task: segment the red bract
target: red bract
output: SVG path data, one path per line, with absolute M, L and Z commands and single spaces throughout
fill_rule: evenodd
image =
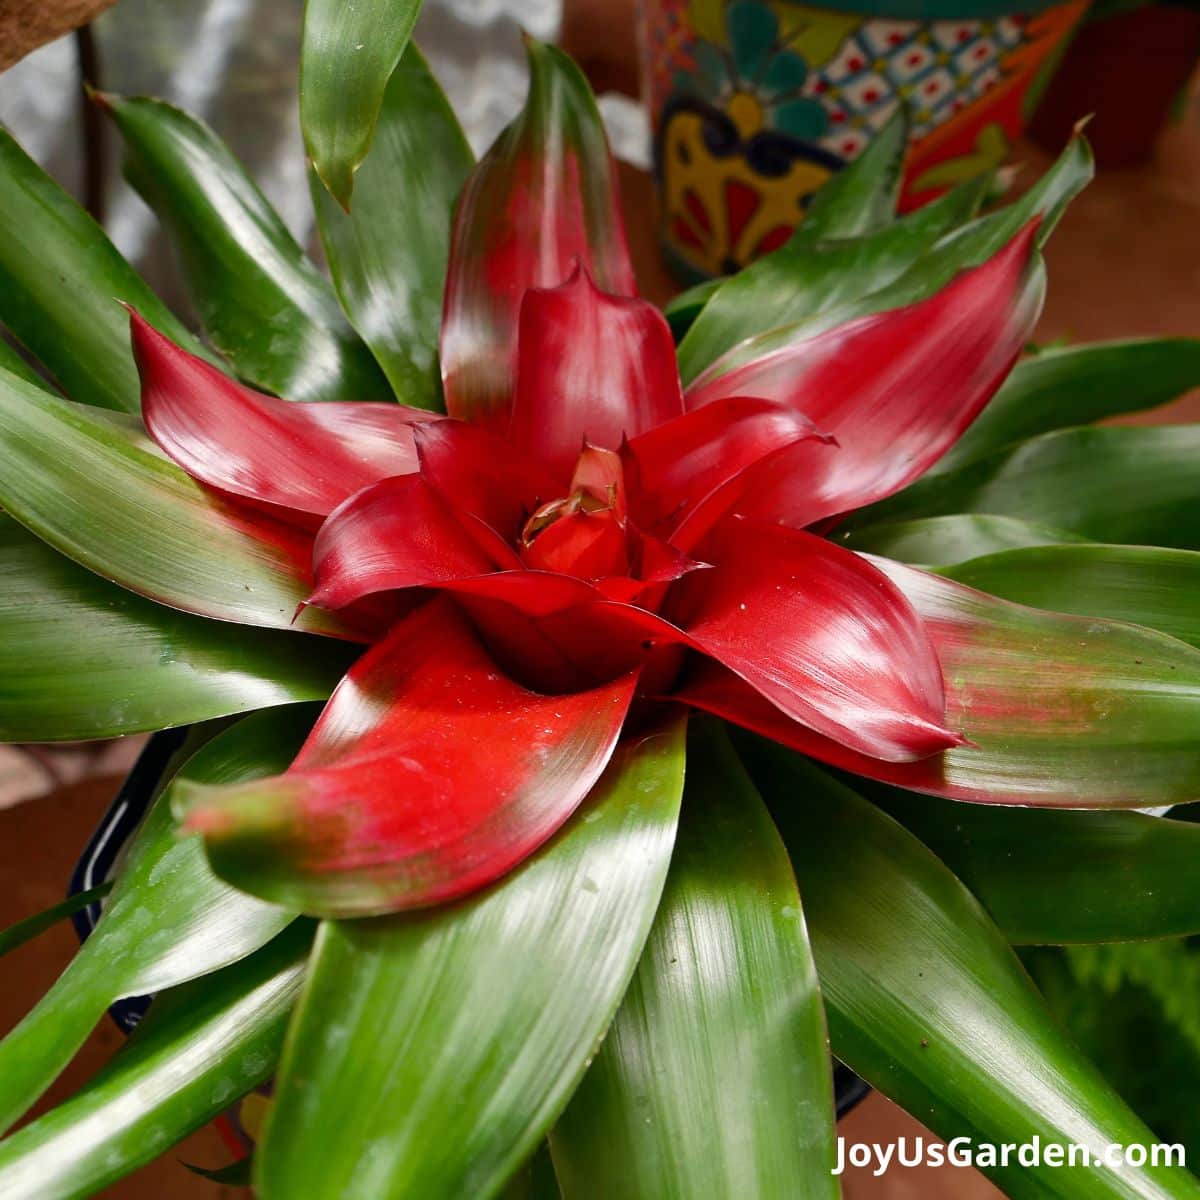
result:
M 315 528 L 340 501 L 379 478 L 415 469 L 414 424 L 438 418 L 421 410 L 385 403 L 294 404 L 258 393 L 239 384 L 202 359 L 181 353 L 135 312 L 131 312 L 131 338 L 142 382 L 142 409 L 147 430 L 164 451 L 195 478 L 224 493 Z
M 785 334 L 735 348 L 681 397 L 672 341 L 660 313 L 633 295 L 607 164 L 567 138 L 541 162 L 534 134 L 520 125 L 478 169 L 461 205 L 449 273 L 443 366 L 452 419 L 366 405 L 295 406 L 242 389 L 133 318 L 147 426 L 163 450 L 204 483 L 310 527 L 316 517 L 311 604 L 332 610 L 408 592 L 406 612 L 345 679 L 291 770 L 275 779 L 194 796 L 188 822 L 207 834 L 214 855 L 259 861 L 253 885 L 265 895 L 323 913 L 381 912 L 436 902 L 490 882 L 551 835 L 581 801 L 610 757 L 628 712 L 633 731 L 652 719 L 655 702 L 697 703 L 826 757 L 892 776 L 965 741 L 947 721 L 942 669 L 931 633 L 900 585 L 874 564 L 804 529 L 898 490 L 942 454 L 998 387 L 1030 331 L 1041 294 L 1031 225 L 1000 253 L 926 301 L 807 338 Z
M 683 403 L 671 334 L 663 316 L 648 303 L 602 293 L 578 265 L 567 283 L 555 289 L 529 289 L 521 306 L 518 339 L 518 360 L 508 438 L 561 476 L 569 473 L 584 441 L 603 446 L 618 447 L 623 439 L 645 432 L 683 414 Z
M 287 777 L 253 783 L 222 793 L 220 804 L 207 806 L 199 784 L 191 824 L 221 842 L 227 821 L 240 836 L 233 853 L 264 850 L 264 864 L 275 864 L 275 892 L 283 902 L 324 910 L 384 911 L 452 897 L 487 883 L 525 857 L 561 825 L 590 790 L 614 749 L 634 691 L 633 677 L 618 678 L 602 687 L 563 696 L 537 695 L 499 673 L 462 616 L 446 601 L 432 601 L 398 624 L 387 638 L 362 658 L 335 692 Z
M 616 200 L 615 173 L 600 124 L 589 117 L 595 112 L 588 85 L 575 66 L 541 47 L 530 45 L 530 98 L 521 116 L 501 135 L 470 177 L 459 200 L 447 276 L 440 357 L 448 413 L 504 431 L 517 355 L 516 327 L 525 292 L 529 287 L 554 287 L 565 279 L 578 259 L 603 289 L 616 294 L 632 293 L 635 283 Z

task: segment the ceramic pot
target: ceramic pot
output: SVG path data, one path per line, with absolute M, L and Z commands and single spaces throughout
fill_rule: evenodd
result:
M 820 9 L 785 0 L 643 0 L 639 12 L 643 91 L 653 122 L 663 244 L 673 270 L 687 281 L 732 272 L 785 243 L 820 185 L 860 154 L 901 105 L 910 116 L 911 133 L 900 206 L 910 210 L 1005 161 L 1089 0 L 1047 5 L 1036 0 L 989 0 L 825 0 Z

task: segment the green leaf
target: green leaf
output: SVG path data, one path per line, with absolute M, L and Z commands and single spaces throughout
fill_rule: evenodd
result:
M 1195 735 L 1200 712 L 1200 651 L 1155 631 L 1120 621 L 1092 620 L 1013 604 L 933 574 L 877 558 L 875 562 L 904 593 L 921 618 L 939 656 L 946 685 L 946 724 L 970 740 L 937 756 L 908 763 L 831 759 L 863 774 L 924 792 L 985 803 L 1030 804 L 1071 808 L 1138 807 L 1192 802 L 1200 796 L 1200 743 Z
M 1094 163 L 1090 147 L 1084 137 L 1073 136 L 1056 161 L 1028 191 L 1013 203 L 989 213 L 947 234 L 925 260 L 919 262 L 888 291 L 886 308 L 914 302 L 944 285 L 958 271 L 985 262 L 1015 237 L 1026 224 L 1035 218 L 1040 220 L 1037 244 L 1043 247 L 1071 200 L 1091 181 L 1094 175 Z
M 938 566 L 952 564 L 1014 548 L 1068 543 L 1083 540 L 1077 535 L 1017 518 L 979 514 L 951 514 L 942 516 L 874 524 L 851 532 L 840 539 L 848 548 L 880 555 L 904 562 Z
M 940 474 L 1009 444 L 1059 428 L 1087 424 L 1120 414 L 1142 411 L 1167 403 L 1200 384 L 1200 338 L 1161 338 L 1107 342 L 1045 350 L 1019 363 L 1003 386 L 955 446 L 932 470 Z
M 0 958 L 18 948 L 64 919 L 98 901 L 108 894 L 112 886 L 111 882 L 107 882 L 71 896 L 66 900 L 43 911 L 20 921 L 0 932 Z
M 679 346 L 680 376 L 688 384 L 724 353 L 747 338 L 763 333 L 764 316 L 774 328 L 788 326 L 834 311 L 843 317 L 851 309 L 855 315 L 874 310 L 867 299 L 896 280 L 934 246 L 940 237 L 969 218 L 984 194 L 981 185 L 975 182 L 952 191 L 939 200 L 871 234 L 840 241 L 813 242 L 797 236 L 780 249 L 754 263 L 723 283 L 707 301 Z
M 678 814 L 685 754 L 682 722 L 654 735 L 619 753 L 589 801 L 551 842 L 499 885 L 457 904 L 392 918 L 325 924 L 320 932 L 310 978 L 289 1036 L 275 1102 L 256 1165 L 259 1195 L 266 1200 L 327 1200 L 348 1195 L 487 1200 L 529 1157 L 565 1104 L 619 1004 L 646 939 L 665 879 Z
M 859 157 L 833 177 L 816 192 L 794 237 L 807 242 L 827 239 L 860 237 L 883 228 L 893 221 L 908 146 L 909 122 L 903 106 L 899 105 L 895 113 L 875 135 Z
M 0 129 L 0 318 L 76 401 L 134 413 L 140 408 L 140 385 L 130 349 L 127 318 L 117 300 L 134 305 L 152 325 L 193 352 L 202 352 L 196 342 L 111 244 L 100 227 L 30 159 L 7 131 Z
M 306 609 L 293 624 L 293 614 L 311 590 L 311 539 L 272 518 L 221 500 L 164 457 L 133 421 L 69 403 L 0 371 L 0 507 L 64 555 L 100 575 L 162 603 L 208 616 L 248 624 L 336 632 L 338 624 L 315 609 Z
M 357 168 L 366 158 L 389 80 L 407 44 L 421 6 L 420 0 L 357 0 L 352 4 L 339 0 L 306 0 L 301 58 L 300 115 L 305 142 L 316 171 L 335 199 L 348 211 Z
M 1200 425 L 1150 428 L 1076 428 L 1046 434 L 998 451 L 947 473 L 924 477 L 897 495 L 861 511 L 851 522 L 856 530 L 875 523 L 966 512 L 1005 515 L 1059 528 L 1102 542 L 1156 545 L 1200 549 L 1200 475 L 1195 468 L 1200 455 Z
M 772 327 L 762 333 L 760 309 L 733 314 L 743 338 L 733 345 L 724 334 L 722 344 L 732 345 L 711 368 L 712 378 L 826 330 L 859 317 L 914 304 L 936 293 L 962 271 L 982 264 L 1008 244 L 1034 216 L 1042 218 L 1036 242 L 1043 246 L 1067 203 L 1093 176 L 1090 150 L 1081 138 L 1074 138 L 1051 168 L 1019 201 L 945 234 L 912 260 L 874 258 L 859 245 L 866 263 L 880 273 L 876 285 L 860 282 L 852 255 L 830 275 L 830 287 L 848 289 L 835 293 L 839 302 L 780 326 L 772 320 Z M 931 205 L 878 234 L 880 245 L 905 245 L 910 227 L 919 229 L 921 220 L 934 221 L 937 213 L 947 211 Z M 704 364 L 685 353 L 687 340 L 694 337 L 699 345 L 701 326 L 709 305 L 680 347 L 684 380 L 691 381 L 690 371 Z M 959 204 L 972 195 L 970 183 L 959 194 Z M 768 295 L 758 302 L 770 312 L 774 301 Z M 948 196 L 937 205 L 955 206 Z
M 351 662 L 351 654 L 344 644 L 208 620 L 154 603 L 110 583 L 59 554 L 10 519 L 0 516 L 0 725 L 0 741 L 87 740 L 192 723 L 244 711 L 327 697 Z
M 983 264 L 1005 246 L 1035 217 L 1040 221 L 1036 242 L 1043 247 L 1068 204 L 1093 178 L 1094 166 L 1089 146 L 1082 137 L 1073 137 L 1050 169 L 1019 200 L 950 231 L 894 281 L 853 306 L 847 306 L 822 319 L 818 327 L 866 314 L 909 305 L 921 301 L 947 285 L 959 272 Z M 759 352 L 758 348 L 747 346 L 747 352 Z
M 866 783 L 863 792 L 919 837 L 979 898 L 1009 941 L 1015 944 L 1054 944 L 1159 938 L 1200 932 L 1200 876 L 1194 866 L 1200 859 L 1200 825 L 1133 812 L 1078 812 L 963 804 Z
M 1200 947 L 1194 938 L 1168 938 L 1150 942 L 1065 947 L 1062 952 L 1081 986 L 1102 994 L 1111 994 L 1127 983 L 1134 983 L 1145 988 L 1159 1004 L 1162 1016 L 1173 1025 L 1182 1042 L 1187 1043 L 1193 1051 L 1200 1051 L 1200 1014 L 1191 1000 L 1200 990 Z M 1036 952 L 1026 951 L 1021 958 L 1036 958 Z
M 933 795 L 976 803 L 1072 809 L 1136 808 L 1193 803 L 1200 795 L 1200 742 L 1196 737 L 1200 706 L 1200 651 L 1160 632 L 1129 623 L 1056 613 L 1014 604 L 943 577 L 885 559 L 871 561 L 898 586 L 921 620 L 939 659 L 945 687 L 945 727 L 961 734 L 965 742 L 933 756 L 895 763 L 867 756 L 800 727 L 726 675 L 701 671 L 688 681 L 687 701 L 857 775 Z
M 1164 1141 L 1184 1146 L 1190 1164 L 1200 1152 L 1200 1115 L 1193 1101 L 1200 1086 L 1200 1023 L 1193 999 L 1200 987 L 1200 955 L 1195 938 L 1025 951 L 1020 955 L 1063 1028 Z
M 109 1005 L 121 998 L 150 993 L 208 974 L 255 951 L 291 923 L 295 914 L 237 892 L 216 878 L 208 867 L 199 835 L 180 840 L 167 793 L 158 798 L 130 846 L 109 901 L 96 928 L 37 1007 L 0 1043 L 0 1129 L 6 1128 L 29 1107 L 69 1061 Z M 291 759 L 312 719 L 309 709 L 289 709 L 255 714 L 215 738 L 185 764 L 180 777 L 207 783 L 233 782 L 283 769 Z
M 254 955 L 205 979 L 160 995 L 123 1050 L 81 1091 L 0 1144 L 0 1193 L 8 1200 L 84 1200 L 153 1159 L 269 1077 L 277 1061 L 289 1014 L 299 991 L 311 939 L 311 926 L 301 922 Z
M 665 306 L 664 313 L 677 343 L 682 341 L 704 307 L 719 289 L 732 280 L 713 279 L 703 281 L 674 296 Z M 735 278 L 741 278 L 749 268 L 745 268 Z M 772 256 L 768 255 L 761 262 Z
M 45 390 L 53 392 L 53 388 L 37 372 L 8 340 L 0 332 L 0 369 L 15 375 L 27 382 L 35 385 Z
M 437 353 L 454 200 L 473 164 L 473 156 L 447 100 L 415 46 L 409 46 L 392 75 L 385 95 L 371 155 L 357 173 L 353 212 L 346 214 L 316 177 L 311 175 L 313 200 L 322 239 L 341 303 L 382 367 L 401 402 L 435 411 L 443 408 Z
M 997 553 L 958 564 L 942 573 L 960 582 L 1014 602 L 1065 613 L 1128 621 L 1158 630 L 1200 648 L 1200 552 L 1153 547 L 1084 544 L 1040 547 Z
M 170 230 L 179 249 L 189 286 L 209 337 L 245 381 L 265 390 L 297 401 L 389 399 L 389 387 L 369 351 L 347 323 L 329 283 L 310 262 L 269 203 L 226 146 L 206 124 L 159 100 L 105 95 L 102 100 L 125 140 L 127 177 Z
M 863 303 L 866 298 L 900 276 L 941 237 L 973 217 L 989 191 L 990 176 L 983 176 L 960 186 L 914 213 L 871 233 L 838 240 L 818 241 L 805 234 L 811 227 L 803 224 L 788 244 L 747 267 L 730 279 L 707 280 L 672 298 L 664 311 L 677 341 L 681 342 L 681 374 L 688 381 L 741 339 L 762 332 L 763 310 L 768 311 L 775 326 L 797 321 L 843 303 Z M 684 337 L 698 320 L 701 328 L 693 338 Z M 719 295 L 718 303 L 701 317 L 706 305 Z M 855 170 L 861 159 L 846 170 Z
M 1080 1143 L 1101 1155 L 1109 1144 L 1152 1146 L 1157 1140 L 1063 1036 L 1006 942 L 972 895 L 928 849 L 892 819 L 799 757 L 761 743 L 753 752 L 752 772 L 770 803 L 797 871 L 835 1052 L 846 1064 L 944 1138 L 969 1137 L 978 1143 Z M 1200 1195 L 1200 1183 L 1182 1167 L 988 1165 L 975 1162 L 1015 1200 L 1053 1196 L 1068 1200 L 1179 1200 Z
M 785 850 L 764 805 L 718 723 L 706 721 L 693 724 L 683 816 L 663 898 L 636 974 L 601 1049 L 551 1137 L 555 1168 L 568 1198 L 682 1200 L 836 1198 L 832 1077 L 825 1021 L 796 885 Z

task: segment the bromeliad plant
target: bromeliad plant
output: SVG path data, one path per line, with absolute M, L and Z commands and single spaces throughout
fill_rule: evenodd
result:
M 253 1169 L 261 1197 L 836 1197 L 830 1050 L 944 1137 L 1147 1145 L 1154 1137 L 1058 1031 L 1010 946 L 1162 937 L 1200 932 L 1195 825 L 1121 810 L 1195 800 L 1200 783 L 1196 431 L 1088 427 L 1091 420 L 1163 402 L 1200 381 L 1200 343 L 1174 339 L 1043 351 L 1022 359 L 1045 285 L 1039 248 L 1091 169 L 1082 139 L 1018 202 L 979 217 L 983 180 L 897 221 L 892 203 L 905 130 L 897 123 L 821 194 L 792 243 L 734 279 L 685 294 L 664 315 L 637 296 L 603 132 L 585 81 L 557 51 L 533 44 L 527 107 L 477 166 L 409 34 L 413 6 L 308 4 L 302 106 L 331 287 L 210 130 L 166 104 L 100 96 L 126 141 L 129 175 L 176 236 L 207 340 L 193 338 L 10 138 L 0 144 L 0 315 L 43 370 L 6 350 L 0 384 L 0 727 L 10 740 L 84 739 L 191 724 L 190 740 L 128 852 L 97 930 L 40 1005 L 0 1045 L 0 1126 L 9 1127 L 41 1095 L 114 999 L 155 992 L 149 1016 L 108 1068 L 77 1095 L 0 1142 L 0 1194 L 11 1200 L 92 1195 L 273 1075 L 275 1097 Z M 1200 1189 L 1183 1168 L 991 1168 L 1010 1196 L 1190 1197 Z

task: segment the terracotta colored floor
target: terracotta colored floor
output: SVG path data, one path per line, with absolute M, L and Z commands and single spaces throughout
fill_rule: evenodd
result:
M 1200 334 L 1200 124 L 1194 103 L 1188 127 L 1174 130 L 1163 140 L 1155 161 L 1142 169 L 1104 174 L 1072 207 L 1047 249 L 1051 286 L 1038 337 L 1045 341 L 1066 335 L 1078 340 L 1157 333 Z M 6 807 L 0 761 L 0 929 L 59 900 L 74 856 L 117 785 L 113 776 L 77 783 L 37 800 Z M 162 1159 L 102 1194 L 112 1200 L 184 1200 L 248 1195 L 242 1190 L 216 1187 L 185 1172 L 178 1161 L 218 1166 L 228 1157 L 216 1134 L 202 1130 Z M 901 1170 L 875 1180 L 865 1171 L 848 1173 L 843 1185 L 847 1200 L 984 1200 L 1000 1193 L 975 1172 L 949 1169 L 941 1171 Z M 64 966 L 75 945 L 69 927 L 61 924 L 5 961 L 0 996 L 0 1034 L 13 1025 Z M 653 209 L 653 191 L 646 176 L 624 169 L 626 210 L 645 293 L 660 300 L 674 288 L 658 261 L 648 215 Z M 921 1132 L 919 1125 L 875 1095 L 843 1123 L 842 1132 L 855 1140 L 885 1141 Z M 50 1104 L 70 1094 L 103 1063 L 119 1043 L 115 1030 L 103 1025 L 46 1099 Z M 1155 421 L 1200 420 L 1200 393 L 1152 416 Z M 1029 177 L 1036 177 L 1046 158 L 1029 150 Z

